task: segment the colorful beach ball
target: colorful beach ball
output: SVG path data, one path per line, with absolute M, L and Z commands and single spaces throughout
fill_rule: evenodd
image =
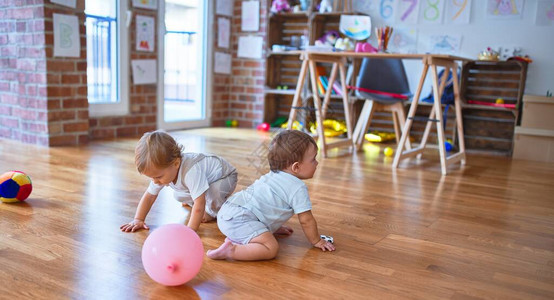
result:
M 0 201 L 7 203 L 13 202 L 24 201 L 30 194 L 32 190 L 32 183 L 30 177 L 23 172 L 19 171 L 10 171 L 5 173 L 0 176 Z

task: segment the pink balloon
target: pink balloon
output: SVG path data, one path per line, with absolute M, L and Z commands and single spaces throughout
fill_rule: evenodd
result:
M 203 262 L 204 248 L 202 243 L 197 233 L 185 225 L 179 224 L 169 224 L 160 227 L 152 232 L 147 238 L 142 249 L 142 260 L 145 271 L 153 280 L 163 285 L 170 286 L 175 286 L 183 284 L 194 278 L 201 268 Z

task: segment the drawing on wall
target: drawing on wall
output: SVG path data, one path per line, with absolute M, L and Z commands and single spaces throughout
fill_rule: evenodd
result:
M 240 36 L 238 44 L 238 51 L 237 56 L 239 57 L 259 59 L 262 57 L 262 48 L 263 38 L 259 36 Z
M 420 1 L 418 0 L 404 0 L 398 2 L 398 6 L 397 20 L 398 23 L 413 24 L 417 24 L 418 21 Z
M 538 1 L 536 15 L 535 24 L 538 25 L 542 26 L 546 26 L 554 24 L 554 1 L 550 0 L 548 1 Z
M 221 48 L 229 48 L 230 32 L 230 20 L 227 18 L 219 17 L 218 20 L 218 41 L 217 46 Z
M 426 24 L 441 24 L 443 21 L 444 9 L 446 0 L 424 0 L 421 2 L 420 15 L 420 19 L 421 23 Z
M 132 60 L 131 62 L 132 68 L 133 82 L 135 85 L 144 84 L 152 84 L 157 83 L 156 60 L 152 59 L 146 60 Z
M 488 0 L 487 5 L 487 9 L 486 14 L 487 18 L 492 19 L 509 19 L 520 18 L 522 17 L 522 13 L 524 2 L 524 0 Z
M 433 54 L 458 54 L 461 44 L 462 35 L 430 35 L 428 38 L 428 47 L 426 52 Z
M 364 40 L 370 37 L 371 33 L 371 20 L 369 16 L 345 15 L 341 15 L 339 25 L 339 31 L 349 38 L 356 40 Z
M 396 0 L 380 0 L 379 3 L 378 12 L 380 17 L 385 21 L 391 21 L 395 20 L 396 9 L 395 8 Z
M 78 16 L 59 14 L 53 13 L 54 45 L 54 56 L 76 57 L 80 57 L 80 41 L 78 20 Z
M 214 71 L 215 73 L 226 74 L 230 74 L 231 72 L 231 55 L 226 53 L 216 52 L 215 51 L 214 64 Z
M 233 14 L 233 0 L 217 0 L 216 3 L 216 14 L 221 15 L 230 16 L 230 18 Z
M 136 50 L 141 51 L 154 52 L 154 18 L 145 16 L 137 15 L 136 18 Z
M 469 24 L 470 21 L 471 7 L 472 0 L 447 0 L 447 23 L 456 24 Z
M 242 1 L 241 26 L 241 31 L 259 31 L 259 22 L 260 16 L 259 1 Z
M 62 5 L 69 7 L 76 8 L 76 0 L 50 0 L 50 2 Z
M 133 7 L 143 8 L 147 9 L 156 10 L 157 8 L 157 0 L 134 0 L 132 1 Z
M 388 48 L 391 53 L 397 53 L 410 54 L 417 53 L 417 30 L 413 28 L 399 28 L 395 28 L 389 44 Z

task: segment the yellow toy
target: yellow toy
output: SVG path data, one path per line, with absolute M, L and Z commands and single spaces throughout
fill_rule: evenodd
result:
M 344 121 L 339 121 L 331 119 L 327 119 L 323 121 L 324 131 L 324 133 L 325 137 L 335 137 L 347 132 L 347 130 L 346 125 Z M 310 130 L 312 134 L 316 134 L 317 132 L 317 127 L 315 123 L 310 126 Z
M 298 121 L 294 121 L 292 127 L 293 130 L 301 130 L 303 129 L 303 125 L 299 122 Z M 282 128 L 286 129 L 288 124 L 288 122 L 286 122 L 282 124 L 281 127 Z
M 384 150 L 384 152 L 385 156 L 390 157 L 394 154 L 394 150 L 390 147 L 386 147 Z
M 379 132 L 375 131 L 370 133 L 365 134 L 365 139 L 370 142 L 384 142 L 388 141 L 393 140 L 396 138 L 395 133 Z

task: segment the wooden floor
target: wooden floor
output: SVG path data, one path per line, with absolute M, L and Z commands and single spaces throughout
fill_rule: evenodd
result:
M 118 227 L 133 218 L 137 202 L 149 181 L 136 172 L 133 161 L 134 147 L 138 138 L 96 142 L 80 148 L 41 148 L 0 139 L 0 172 L 15 169 L 23 170 L 33 178 L 34 191 L 26 202 L 18 204 L 0 203 L 0 299 L 172 299 L 254 298 L 335 299 L 554 299 L 554 164 L 514 161 L 508 158 L 469 156 L 466 167 L 451 166 L 449 176 L 441 177 L 437 151 L 431 150 L 422 161 L 404 161 L 395 173 L 390 168 L 392 160 L 384 157 L 378 146 L 366 144 L 363 151 L 350 155 L 344 151 L 330 152 L 333 157 L 321 161 L 315 177 L 307 182 L 320 232 L 334 237 L 337 251 L 327 254 L 309 246 L 295 217 L 288 224 L 296 230 L 291 237 L 280 240 L 280 253 L 275 260 L 260 262 L 240 262 L 214 261 L 206 258 L 199 274 L 186 284 L 178 287 L 164 287 L 152 281 L 144 271 L 141 261 L 142 244 L 150 232 L 122 233 Z M 171 132 L 190 151 L 207 151 L 225 156 L 239 171 L 239 190 L 248 185 L 268 169 L 260 156 L 271 134 L 252 130 L 219 128 Z M 152 231 L 164 224 L 185 222 L 189 213 L 164 190 L 147 219 Z M 206 249 L 217 247 L 224 240 L 215 223 L 201 225 L 199 233 Z

